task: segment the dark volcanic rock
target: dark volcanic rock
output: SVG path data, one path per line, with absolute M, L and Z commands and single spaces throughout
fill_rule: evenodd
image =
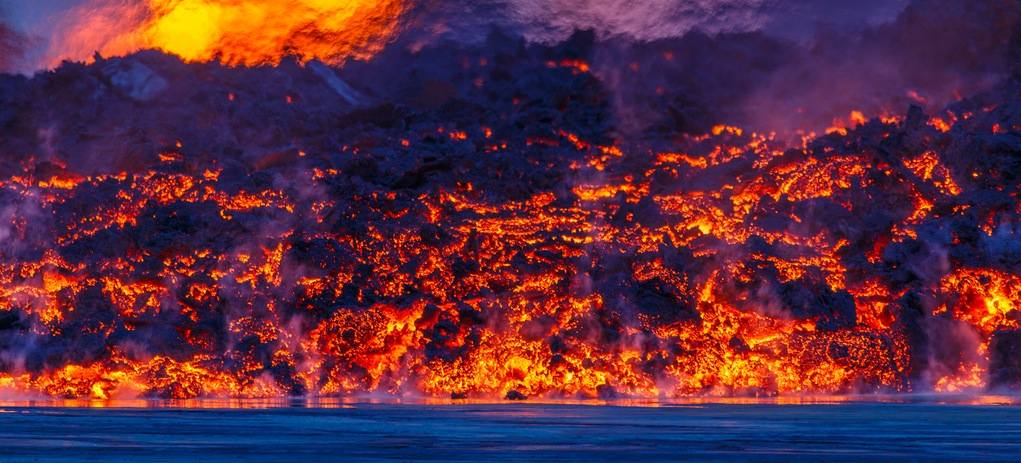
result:
M 989 386 L 993 388 L 1005 387 L 1015 389 L 1021 386 L 1021 330 L 1011 330 L 994 332 L 990 345 Z

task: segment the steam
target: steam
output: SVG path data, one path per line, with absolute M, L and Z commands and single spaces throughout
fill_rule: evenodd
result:
M 602 37 L 622 36 L 644 41 L 677 37 L 695 29 L 711 34 L 763 31 L 774 35 L 801 39 L 819 24 L 825 23 L 832 27 L 855 29 L 890 19 L 906 4 L 906 0 L 853 2 L 844 0 L 821 2 L 805 2 L 774 0 L 659 0 L 640 2 L 621 0 L 560 0 L 554 1 L 519 0 L 508 2 L 508 8 L 514 21 L 522 26 L 526 36 L 539 41 L 561 41 L 576 29 L 595 29 Z
M 616 111 L 618 128 L 632 136 L 661 131 L 705 132 L 715 123 L 739 124 L 753 130 L 786 134 L 801 131 L 822 133 L 830 125 L 845 126 L 852 110 L 865 114 L 866 118 L 902 114 L 913 103 L 933 114 L 961 96 L 988 90 L 1009 75 L 1021 13 L 1015 2 L 942 0 L 796 2 L 776 0 L 658 0 L 646 2 L 575 0 L 544 2 L 528 0 L 493 0 L 464 7 L 441 1 L 419 3 L 403 36 L 407 45 L 417 49 L 446 40 L 462 43 L 481 43 L 494 26 L 531 42 L 553 44 L 570 40 L 608 90 Z
M 55 66 L 63 60 L 88 60 L 96 50 L 106 55 L 119 55 L 151 47 L 165 48 L 179 54 L 196 54 L 206 40 L 223 40 L 233 46 L 262 46 L 273 34 L 294 32 L 274 16 L 286 12 L 302 28 L 314 23 L 322 39 L 331 42 L 329 46 L 345 48 L 359 40 L 350 33 L 354 26 L 332 23 L 335 14 L 365 16 L 365 21 L 379 23 L 381 15 L 402 16 L 407 4 L 415 10 L 413 15 L 419 30 L 410 33 L 431 39 L 452 38 L 462 42 L 481 41 L 492 26 L 518 33 L 531 41 L 546 43 L 560 42 L 577 29 L 594 29 L 601 38 L 620 37 L 641 41 L 679 37 L 695 29 L 712 34 L 764 31 L 772 35 L 804 39 L 818 25 L 854 30 L 891 19 L 908 0 L 835 1 L 810 5 L 791 0 L 657 0 L 641 2 L 622 0 L 485 0 L 478 2 L 435 0 L 336 2 L 345 6 L 324 7 L 321 2 L 297 2 L 194 0 L 174 3 L 157 0 L 42 0 L 33 2 L 10 2 L 6 9 L 12 29 L 33 39 L 32 47 L 13 65 L 7 62 L 5 69 L 28 73 Z M 320 45 L 309 52 L 312 58 L 328 59 L 341 57 Z M 172 16 L 174 22 L 150 28 L 157 14 Z M 177 42 L 169 45 L 159 38 L 168 33 Z M 303 53 L 300 44 L 290 43 L 290 52 Z M 244 29 L 245 36 L 230 37 L 230 33 Z M 371 13 L 357 9 L 363 6 L 378 9 Z M 194 12 L 197 16 L 186 23 L 179 23 Z M 284 53 L 270 45 L 267 53 Z M 233 16 L 250 26 L 241 28 Z M 199 37 L 206 28 L 211 36 Z M 200 60 L 214 57 L 199 53 Z
M 711 33 L 751 31 L 761 29 L 777 2 L 768 0 L 655 0 L 640 2 L 621 0 L 559 0 L 555 1 L 519 0 L 505 4 L 513 22 L 520 26 L 525 36 L 533 40 L 543 42 L 558 42 L 564 40 L 576 29 L 594 29 L 604 36 L 626 36 L 638 40 L 650 40 L 675 37 L 694 29 L 700 29 Z
M 533 43 L 560 43 L 579 30 L 592 30 L 594 42 L 588 52 L 594 72 L 611 92 L 621 129 L 629 133 L 666 128 L 690 132 L 704 131 L 715 122 L 737 123 L 763 131 L 823 130 L 855 109 L 869 117 L 902 112 L 911 103 L 937 110 L 961 95 L 985 90 L 1001 80 L 1010 65 L 1005 50 L 1021 14 L 1006 1 L 925 0 L 801 2 L 786 0 L 658 0 L 643 2 L 620 0 L 488 0 L 467 3 L 448 0 L 367 0 L 330 8 L 308 2 L 190 0 L 173 4 L 156 0 L 45 0 L 38 2 L 11 2 L 5 7 L 8 26 L 0 25 L 0 69 L 28 73 L 56 66 L 63 60 L 88 61 L 96 51 L 109 57 L 157 47 L 190 60 L 221 59 L 238 65 L 272 62 L 289 53 L 340 65 L 350 56 L 368 57 L 399 33 L 401 46 L 420 48 L 448 40 L 480 44 L 494 26 Z M 676 57 L 672 63 L 660 63 L 648 54 L 669 51 Z M 681 98 L 666 102 L 656 90 L 667 86 Z M 275 20 L 284 8 L 294 20 Z
M 811 47 L 798 51 L 795 59 L 767 77 L 764 85 L 758 86 L 745 100 L 748 124 L 775 130 L 811 127 L 816 122 L 828 122 L 858 110 L 871 117 L 902 113 L 911 104 L 919 104 L 932 113 L 962 96 L 983 91 L 1002 81 L 1009 71 L 1008 44 L 1021 22 L 1021 12 L 1013 2 L 984 1 L 964 2 L 949 0 L 916 0 L 892 22 L 869 29 L 860 35 L 821 33 L 814 38 Z
M 768 21 L 759 29 L 742 33 L 707 34 L 699 28 L 678 37 L 645 42 L 617 37 L 595 42 L 590 50 L 593 71 L 610 89 L 621 128 L 635 136 L 651 131 L 703 133 L 716 123 L 731 123 L 762 132 L 793 133 L 799 131 L 822 133 L 830 125 L 845 126 L 852 110 L 865 114 L 866 118 L 903 114 L 912 103 L 932 114 L 965 95 L 984 91 L 1005 80 L 1011 72 L 1011 52 L 1021 21 L 1021 10 L 1011 3 L 994 1 L 916 0 L 888 22 L 864 23 L 858 28 L 823 27 L 800 39 L 769 32 Z
M 787 0 L 656 0 L 638 2 L 623 0 L 485 0 L 473 2 L 424 0 L 416 2 L 415 19 L 420 30 L 406 33 L 433 34 L 431 38 L 448 38 L 462 43 L 482 41 L 493 26 L 520 35 L 533 42 L 549 44 L 565 41 L 575 30 L 593 30 L 600 39 L 617 38 L 642 42 L 680 37 L 692 31 L 700 31 L 711 35 L 735 33 L 761 32 L 774 36 L 800 40 L 809 37 L 817 27 L 853 31 L 892 20 L 910 0 L 885 0 L 806 2 Z
M 8 72 L 13 71 L 23 52 L 24 41 L 24 37 L 20 34 L 9 24 L 4 20 L 5 14 L 4 6 L 0 4 L 0 72 Z

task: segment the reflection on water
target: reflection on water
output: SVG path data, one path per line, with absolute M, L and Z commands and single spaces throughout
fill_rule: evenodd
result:
M 421 397 L 403 397 L 363 395 L 344 397 L 305 397 L 257 399 L 247 398 L 159 399 L 126 399 L 104 400 L 55 399 L 49 398 L 13 400 L 0 399 L 0 407 L 125 408 L 238 409 L 303 408 L 349 408 L 360 405 L 485 405 L 512 404 L 638 407 L 687 407 L 711 404 L 752 405 L 815 405 L 861 403 L 907 403 L 949 405 L 1021 406 L 1021 395 L 1001 394 L 977 394 L 931 393 L 925 394 L 822 395 L 795 395 L 772 397 L 715 397 L 711 396 L 662 399 L 641 398 L 602 400 L 588 399 L 538 398 L 517 402 L 494 399 L 452 399 Z
M 454 461 L 659 462 L 676 461 L 680 457 L 702 461 L 864 461 L 1016 461 L 1021 451 L 1021 407 L 1015 396 L 899 395 L 858 397 L 702 398 L 678 401 L 552 401 L 500 402 L 403 399 L 373 397 L 316 399 L 84 402 L 25 402 L 0 405 L 0 463 L 102 461 L 106 462 L 285 461 Z

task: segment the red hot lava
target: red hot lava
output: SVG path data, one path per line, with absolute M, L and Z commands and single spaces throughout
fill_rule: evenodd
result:
M 366 392 L 462 397 L 606 397 L 970 390 L 1021 385 L 1021 252 L 1017 238 L 1021 199 L 1021 92 L 1010 80 L 927 117 L 917 105 L 901 115 L 851 113 L 830 130 L 804 134 L 797 140 L 711 123 L 703 134 L 659 126 L 636 135 L 614 128 L 615 106 L 606 82 L 594 74 L 583 33 L 558 46 L 529 45 L 496 34 L 482 47 L 441 46 L 387 51 L 336 69 L 304 56 L 253 69 L 182 60 L 154 51 L 84 64 L 70 63 L 32 78 L 0 77 L 0 151 L 0 395 L 82 398 L 332 395 Z M 218 50 L 228 65 L 265 63 Z M 674 61 L 678 52 L 644 54 L 647 60 Z M 634 73 L 659 61 L 631 65 Z M 678 100 L 659 86 L 654 94 Z M 213 55 L 181 56 L 202 62 Z

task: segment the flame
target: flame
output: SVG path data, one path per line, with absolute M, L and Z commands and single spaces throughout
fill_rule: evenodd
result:
M 337 65 L 350 58 L 366 58 L 378 52 L 398 31 L 401 18 L 409 6 L 404 0 L 137 0 L 133 2 L 94 1 L 76 8 L 65 16 L 67 33 L 49 47 L 49 65 L 54 66 L 63 60 L 89 60 L 95 50 L 105 56 L 119 56 L 145 49 L 156 49 L 179 56 L 186 61 L 207 61 L 218 59 L 226 64 L 250 66 L 277 63 L 283 56 L 295 56 L 302 61 L 318 59 Z

